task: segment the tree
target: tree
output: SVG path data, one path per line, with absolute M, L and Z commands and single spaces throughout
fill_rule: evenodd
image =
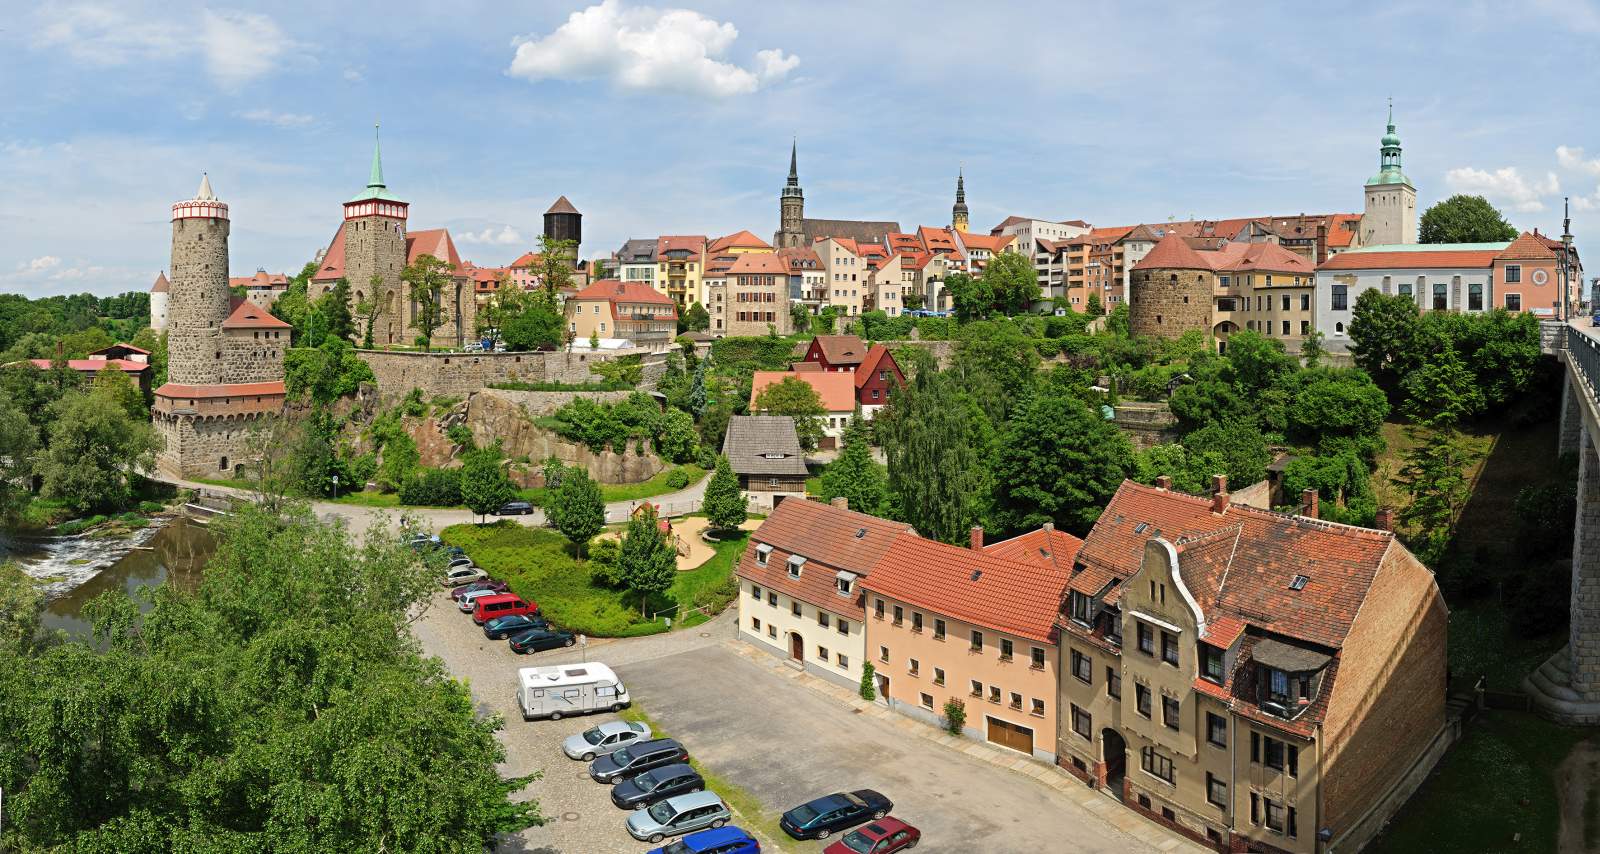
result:
M 757 395 L 753 409 L 777 416 L 787 416 L 793 419 L 797 436 L 802 449 L 810 451 L 817 447 L 823 435 L 824 418 L 827 413 L 815 388 L 799 377 L 791 374 L 765 388 Z
M 332 495 L 335 477 L 342 483 L 349 483 L 350 479 L 336 447 L 338 429 L 334 418 L 325 406 L 316 406 L 294 425 L 289 462 L 286 468 L 287 483 L 300 495 L 321 497 Z
M 410 299 L 417 306 L 412 325 L 419 333 L 419 341 L 425 351 L 430 350 L 433 334 L 444 324 L 446 317 L 444 297 L 445 289 L 450 283 L 450 268 L 448 263 L 429 254 L 423 254 L 401 271 L 401 280 L 408 285 Z
M 841 497 L 846 499 L 850 509 L 871 515 L 882 515 L 887 511 L 888 497 L 887 475 L 882 466 L 873 460 L 867 438 L 866 426 L 858 415 L 852 418 L 844 434 L 844 445 L 838 457 L 826 467 L 821 477 L 821 497 L 828 501 Z
M 39 430 L 29 420 L 26 414 L 0 391 L 0 521 L 4 521 L 20 508 L 28 494 L 28 482 L 33 470 L 34 457 L 38 444 Z
M 598 350 L 600 345 L 600 340 L 597 329 L 596 331 L 592 331 L 587 344 L 591 350 Z
M 299 273 L 291 278 L 285 292 L 276 299 L 269 310 L 273 315 L 291 325 L 291 346 L 305 346 L 303 341 L 313 306 L 308 294 L 310 281 L 319 269 L 316 262 L 308 262 Z
M 680 464 L 691 462 L 697 458 L 699 449 L 699 438 L 692 416 L 680 409 L 669 407 L 660 416 L 654 441 L 657 452 L 669 461 Z
M 558 529 L 579 551 L 580 557 L 588 543 L 604 529 L 606 519 L 605 506 L 600 487 L 582 466 L 573 466 L 565 471 L 559 485 L 549 496 L 547 513 Z
M 1026 308 L 1040 297 L 1041 291 L 1038 282 L 1038 275 L 1029 257 L 1019 252 L 1001 252 L 990 259 L 982 274 L 981 279 L 993 294 L 994 299 L 1009 314 L 1014 314 Z
M 516 497 L 516 489 L 507 476 L 503 463 L 503 455 L 498 442 L 486 448 L 476 448 L 463 455 L 463 463 L 460 476 L 462 500 L 469 510 L 482 518 Z
M 862 674 L 859 685 L 859 694 L 862 699 L 870 702 L 876 700 L 875 668 L 871 662 L 864 662 L 862 666 Z
M 319 347 L 300 347 L 287 350 L 284 362 L 286 391 L 291 398 L 307 399 L 316 404 L 328 404 L 343 397 L 355 395 L 362 382 L 375 383 L 375 377 L 369 365 L 355 353 L 353 347 L 347 340 L 333 336 L 326 336 Z
M 684 331 L 703 331 L 709 327 L 710 323 L 709 313 L 701 303 L 695 302 L 685 310 L 682 316 Z
M 805 333 L 811 328 L 812 315 L 808 307 L 804 303 L 791 303 L 790 309 L 792 328 L 795 333 Z
M 1312 330 L 1302 341 L 1299 354 L 1306 369 L 1314 369 L 1318 367 L 1326 352 L 1323 344 L 1324 336 L 1320 330 Z
M 562 291 L 570 287 L 579 244 L 571 240 L 553 238 L 546 235 L 540 235 L 540 250 L 537 254 L 533 270 L 534 277 L 540 284 L 545 294 L 553 298 Z
M 79 388 L 82 383 L 81 375 L 65 366 L 41 369 L 28 362 L 0 366 L 0 394 L 10 399 L 42 436 L 47 437 L 51 419 L 51 406 L 70 392 Z
M 326 323 L 326 334 L 349 343 L 354 339 L 357 331 L 351 308 L 352 299 L 348 279 L 340 276 L 332 288 L 316 300 L 316 308 Z
M 1041 358 L 1035 343 L 1012 321 L 1002 319 L 965 324 L 959 331 L 960 340 L 951 363 L 951 373 L 961 378 L 975 398 L 982 401 L 986 411 L 996 424 L 1009 417 L 1010 410 L 1030 393 L 1037 379 Z
M 671 588 L 676 576 L 676 552 L 659 526 L 659 519 L 653 505 L 646 502 L 630 519 L 623 540 L 618 563 L 620 574 L 629 588 L 640 595 L 641 616 L 648 616 L 648 602 L 651 595 L 661 595 Z
M 1103 301 L 1098 290 L 1090 293 L 1087 299 L 1085 309 L 1086 313 L 1091 317 L 1101 317 L 1104 313 Z
M 966 542 L 971 526 L 982 524 L 988 513 L 993 480 L 990 464 L 995 431 L 989 418 L 961 378 L 952 372 L 921 371 L 908 385 L 891 390 L 889 404 L 874 417 L 874 428 L 887 457 L 889 490 L 900 517 L 926 536 L 950 543 Z
M 1454 535 L 1458 515 L 1471 493 L 1471 484 L 1464 472 L 1481 456 L 1467 446 L 1453 424 L 1446 421 L 1431 429 L 1414 424 L 1406 429 L 1412 444 L 1394 481 L 1411 500 L 1398 514 L 1399 521 L 1404 526 L 1407 545 L 1423 562 L 1435 567 L 1445 554 Z
M 951 272 L 945 279 L 945 291 L 950 297 L 953 310 L 959 319 L 969 320 L 987 317 L 993 310 L 996 298 L 991 282 L 986 277 L 973 277 L 963 272 Z
M 543 291 L 530 294 L 511 296 L 515 291 L 502 291 L 496 301 L 506 306 L 499 330 L 509 351 L 553 351 L 561 347 L 565 334 L 565 321 L 561 313 L 556 309 L 554 300 Z
M 132 479 L 139 471 L 151 469 L 163 442 L 149 422 L 131 417 L 120 402 L 99 391 L 70 393 L 52 405 L 48 447 L 40 458 L 36 471 L 42 477 L 44 496 L 62 501 L 79 512 L 99 507 L 113 508 L 126 505 L 132 495 Z
M 1432 206 L 1421 216 L 1419 242 L 1423 244 L 1497 242 L 1515 240 L 1518 235 L 1517 230 L 1506 221 L 1503 215 L 1482 196 L 1457 194 Z
M 376 317 L 379 312 L 379 299 L 378 295 L 384 283 L 381 275 L 375 274 L 368 280 L 372 295 L 359 301 L 356 307 L 356 316 L 359 321 L 362 331 L 362 337 L 361 348 L 366 349 L 373 349 L 375 345 L 374 334 Z
M 1384 388 L 1395 388 L 1401 376 L 1415 366 L 1418 350 L 1418 337 L 1420 329 L 1419 311 L 1414 300 L 1402 295 L 1387 296 L 1375 289 L 1368 289 L 1359 296 L 1355 304 L 1348 330 L 1351 342 L 1349 348 L 1356 365 L 1364 370 Z
M 738 480 L 725 456 L 718 455 L 713 474 L 705 489 L 702 508 L 707 515 L 711 528 L 718 531 L 730 531 L 738 528 L 746 521 L 748 513 L 747 501 L 741 491 Z
M 121 371 L 108 369 L 99 371 L 95 374 L 90 390 L 102 400 L 118 407 L 132 419 L 138 421 L 147 421 L 150 416 L 143 392 L 129 376 Z
M 1275 384 L 1280 377 L 1298 370 L 1298 363 L 1287 354 L 1281 341 L 1250 330 L 1241 330 L 1230 335 L 1227 348 L 1225 376 L 1242 396 L 1249 399 Z
M 11 562 L 0 562 L 0 654 L 9 658 L 21 654 L 32 647 L 38 635 L 45 601 L 40 584 Z
M 1078 531 L 1087 531 L 1124 478 L 1134 470 L 1132 447 L 1125 435 L 1079 399 L 1061 391 L 1035 395 L 1013 417 L 996 448 L 994 469 L 995 499 L 995 520 L 1004 531 L 1023 531 L 1049 522 Z
M 706 383 L 706 374 L 711 359 L 707 358 L 699 361 L 695 367 L 692 384 L 689 393 L 687 403 L 690 412 L 697 420 L 705 414 L 708 402 Z
M 1466 418 L 1481 412 L 1485 405 L 1483 390 L 1477 378 L 1448 342 L 1440 342 L 1437 350 L 1425 357 L 1419 365 L 1401 380 L 1401 389 L 1407 395 L 1402 407 L 1405 416 L 1417 423 L 1438 427 L 1458 424 Z
M 1206 474 L 1224 474 L 1235 487 L 1242 488 L 1264 479 L 1271 456 L 1264 436 L 1254 424 L 1241 420 L 1210 424 L 1186 435 L 1183 442 L 1193 464 L 1197 462 L 1211 468 Z

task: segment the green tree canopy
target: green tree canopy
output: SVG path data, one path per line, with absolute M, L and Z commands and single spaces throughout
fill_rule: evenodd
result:
M 603 530 L 605 525 L 605 506 L 601 490 L 583 466 L 574 466 L 565 469 L 559 484 L 549 495 L 546 512 L 561 533 L 578 548 L 580 555 L 589 542 Z
M 706 513 L 711 527 L 716 530 L 729 531 L 737 528 L 745 522 L 748 514 L 747 502 L 740 489 L 738 480 L 725 456 L 718 455 L 713 475 L 707 484 L 703 500 L 703 509 Z
M 1420 317 L 1416 302 L 1402 295 L 1387 296 L 1375 289 L 1368 289 L 1359 296 L 1355 304 L 1348 330 L 1353 361 L 1384 388 L 1396 388 L 1401 376 L 1416 366 L 1419 346 Z
M 875 415 L 874 428 L 888 459 L 889 490 L 902 519 L 926 536 L 952 543 L 966 542 L 971 526 L 982 524 L 988 515 L 993 488 L 992 455 L 996 431 L 982 406 L 975 400 L 961 377 L 952 371 L 922 371 L 906 385 L 891 390 L 889 404 Z
M 1026 308 L 1040 297 L 1041 291 L 1038 282 L 1038 276 L 1029 255 L 1008 251 L 996 254 L 988 262 L 980 278 L 993 295 L 994 301 L 1009 314 L 1014 314 Z
M 417 306 L 412 325 L 419 333 L 418 338 L 425 351 L 431 349 L 432 336 L 446 321 L 446 289 L 450 284 L 450 268 L 448 263 L 430 254 L 423 254 L 401 271 L 400 278 L 408 286 L 410 299 Z
M 978 319 L 988 317 L 993 310 L 996 298 L 991 282 L 981 277 L 973 277 L 966 273 L 957 271 L 948 274 L 944 282 L 945 290 L 950 298 L 952 308 L 958 318 L 965 320 Z
M 328 404 L 340 398 L 355 395 L 362 382 L 375 383 L 375 376 L 370 367 L 356 352 L 348 340 L 334 336 L 325 336 L 318 347 L 297 347 L 286 351 L 284 363 L 286 392 L 290 397 L 310 400 L 316 404 Z
M 886 471 L 872 457 L 867 438 L 867 428 L 858 415 L 853 417 L 845 433 L 843 447 L 838 457 L 826 467 L 821 477 L 821 497 L 828 501 L 841 497 L 846 499 L 850 509 L 871 515 L 882 516 L 888 510 L 888 488 Z
M 676 553 L 667 536 L 659 527 L 659 518 L 652 504 L 646 503 L 631 517 L 623 539 L 618 564 L 619 573 L 629 589 L 640 595 L 642 616 L 648 616 L 648 601 L 651 596 L 658 596 L 670 589 L 676 577 Z
M 1059 392 L 1036 394 L 1013 417 L 997 445 L 994 468 L 995 522 L 1006 532 L 1021 532 L 1049 521 L 1078 532 L 1086 532 L 1123 479 L 1134 470 L 1132 448 L 1126 436 L 1078 398 Z
M 704 331 L 710 326 L 710 317 L 708 312 L 701 303 L 695 302 L 684 311 L 682 319 L 685 331 Z
M 791 374 L 763 389 L 756 398 L 754 409 L 778 416 L 788 416 L 794 420 L 796 433 L 802 449 L 809 451 L 816 449 L 823 435 L 823 419 L 827 413 L 815 388 L 799 377 Z
M 33 471 L 34 455 L 38 446 L 39 430 L 28 420 L 27 415 L 0 391 L 0 521 L 7 519 L 21 506 L 29 493 L 28 480 Z
M 130 416 L 122 401 L 100 389 L 86 393 L 74 392 L 52 404 L 48 446 L 35 469 L 42 478 L 44 496 L 62 501 L 78 511 L 126 506 L 132 495 L 133 478 L 139 471 L 152 469 L 163 441 L 148 421 Z
M 1242 420 L 1209 424 L 1185 436 L 1184 445 L 1192 461 L 1202 460 L 1213 469 L 1206 474 L 1225 474 L 1233 488 L 1243 488 L 1264 479 L 1271 457 L 1265 438 L 1257 427 Z
M 1518 235 L 1517 230 L 1506 221 L 1503 215 L 1482 196 L 1457 194 L 1432 206 L 1421 216 L 1419 242 L 1424 244 L 1496 242 L 1514 240 Z
M 460 478 L 460 487 L 463 503 L 474 513 L 481 517 L 485 516 L 516 497 L 516 489 L 507 476 L 503 463 L 504 457 L 498 441 L 486 448 L 474 448 L 463 455 L 463 463 Z
M 326 334 L 351 344 L 358 331 L 351 308 L 352 300 L 350 285 L 346 278 L 340 277 L 331 289 L 316 300 L 316 308 L 326 324 Z

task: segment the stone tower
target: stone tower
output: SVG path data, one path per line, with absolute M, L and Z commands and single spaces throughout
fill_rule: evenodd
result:
M 780 195 L 780 228 L 777 235 L 776 248 L 796 248 L 805 246 L 803 219 L 804 219 L 804 196 L 798 180 L 797 167 L 797 144 L 792 144 L 790 167 L 786 183 Z
M 163 271 L 158 276 L 150 291 L 150 326 L 152 330 L 158 333 L 165 331 L 167 326 L 167 306 L 170 284 Z
M 168 381 L 175 384 L 202 385 L 222 382 L 222 324 L 229 315 L 229 268 L 228 241 L 230 226 L 228 206 L 215 198 L 207 175 L 203 177 L 195 197 L 172 205 L 172 242 L 167 314 L 169 341 Z
M 1391 101 L 1386 134 L 1380 140 L 1380 171 L 1365 183 L 1365 208 L 1361 223 L 1361 245 L 1366 246 L 1417 243 L 1418 214 L 1416 209 L 1417 191 L 1401 169 L 1401 142 L 1396 132 Z
M 1175 233 L 1170 233 L 1133 267 L 1129 292 L 1129 320 L 1131 332 L 1136 335 L 1175 339 L 1192 330 L 1210 333 L 1215 276 L 1210 263 Z
M 373 325 L 375 344 L 409 343 L 413 335 L 409 328 L 409 299 L 400 276 L 407 262 L 406 236 L 408 205 L 387 189 L 383 176 L 377 127 L 368 184 L 364 191 L 344 204 L 343 244 L 345 277 L 348 281 L 353 300 L 368 293 L 379 310 Z
M 958 170 L 958 180 L 956 188 L 955 202 L 952 209 L 952 226 L 956 232 L 967 233 L 969 225 L 969 213 L 965 198 L 964 183 L 964 176 L 961 170 Z

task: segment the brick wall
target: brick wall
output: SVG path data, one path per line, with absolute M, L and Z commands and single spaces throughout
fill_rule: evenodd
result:
M 1210 333 L 1213 297 L 1212 275 L 1207 271 L 1174 269 L 1148 269 L 1134 271 L 1130 289 L 1130 327 L 1133 334 L 1175 339 L 1192 329 Z

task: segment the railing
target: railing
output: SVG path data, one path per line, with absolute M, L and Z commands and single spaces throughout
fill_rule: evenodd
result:
M 1565 331 L 1565 346 L 1569 359 L 1577 368 L 1577 373 L 1592 395 L 1600 394 L 1600 342 L 1593 336 L 1570 326 Z

